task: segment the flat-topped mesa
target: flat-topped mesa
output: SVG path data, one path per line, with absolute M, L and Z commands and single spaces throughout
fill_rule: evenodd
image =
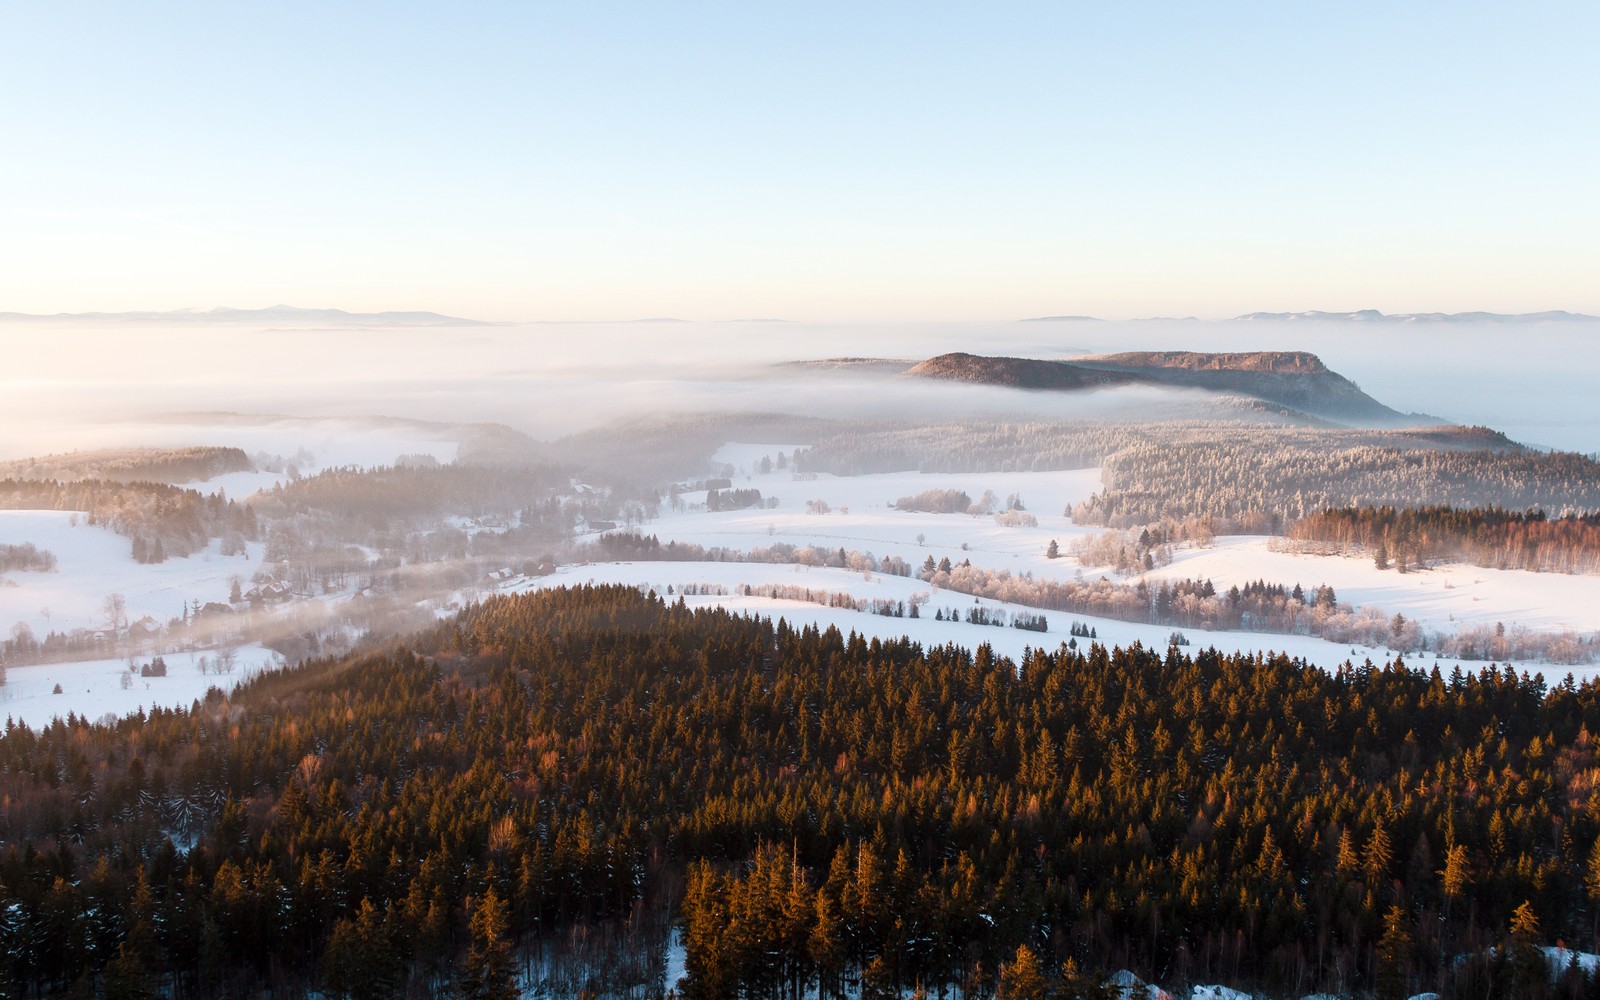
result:
M 1160 351 L 1156 352 L 1130 352 L 1075 358 L 1072 363 L 1095 367 L 1102 365 L 1123 368 L 1156 368 L 1198 371 L 1227 371 L 1288 374 L 1326 374 L 1330 371 L 1315 354 L 1303 351 L 1269 351 L 1218 353 L 1179 351 Z
M 1007 357 L 986 357 L 957 352 L 937 356 L 917 364 L 906 371 L 907 375 L 1021 389 L 1058 390 L 1088 389 L 1147 382 L 1145 378 L 1129 372 L 1084 368 L 1068 362 Z
M 1030 390 L 1070 391 L 1131 385 L 1166 386 L 1257 400 L 1319 419 L 1364 426 L 1408 426 L 1422 422 L 1377 402 L 1344 377 L 1326 367 L 1316 355 L 1305 351 L 1212 352 L 1152 351 L 1078 357 L 1063 361 L 977 356 L 961 352 L 940 355 L 909 368 L 908 375 Z

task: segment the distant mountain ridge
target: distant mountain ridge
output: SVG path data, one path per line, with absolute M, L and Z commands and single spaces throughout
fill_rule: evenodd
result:
M 1373 308 L 1348 312 L 1307 311 L 1299 312 L 1251 312 L 1234 318 L 1240 321 L 1302 321 L 1380 323 L 1475 323 L 1552 322 L 1589 322 L 1600 321 L 1600 317 L 1560 310 L 1515 314 L 1505 314 L 1481 311 L 1454 313 L 1429 312 L 1421 313 L 1386 314 Z
M 1312 310 L 1295 312 L 1257 311 L 1222 320 L 1205 321 L 1192 317 L 1149 317 L 1128 322 L 1179 322 L 1296 321 L 1378 323 L 1522 323 L 1545 322 L 1600 322 L 1600 317 L 1561 310 L 1552 310 L 1515 314 L 1475 311 L 1452 313 L 1437 312 L 1386 314 L 1375 309 L 1365 309 L 1345 312 Z M 1097 323 L 1106 321 L 1098 317 L 1083 315 L 1051 315 L 1025 318 L 1017 322 L 1030 323 L 1078 322 Z
M 339 309 L 304 308 L 285 305 L 277 305 L 259 309 L 243 309 L 218 307 L 207 310 L 183 309 L 164 311 L 148 311 L 35 314 L 0 312 L 0 321 L 79 321 L 205 323 L 219 324 L 262 323 L 295 325 L 376 326 L 468 326 L 492 325 L 482 321 L 460 318 L 424 311 L 388 311 L 372 313 L 354 313 Z

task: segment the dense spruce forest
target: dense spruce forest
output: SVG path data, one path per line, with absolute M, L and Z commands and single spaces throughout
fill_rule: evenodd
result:
M 1452 997 L 1593 994 L 1579 973 L 1549 985 L 1537 944 L 1597 945 L 1600 891 L 1600 689 L 1486 670 L 1474 676 L 1360 664 L 1331 673 L 1279 657 L 1094 646 L 1029 653 L 1019 664 L 978 650 L 887 642 L 684 607 L 626 587 L 494 598 L 394 649 L 301 664 L 193 706 L 98 726 L 73 717 L 38 731 L 10 723 L 0 737 L 0 979 L 5 993 L 194 997 L 322 989 L 335 996 L 499 995 L 526 957 L 553 942 L 604 940 L 660 958 L 660 919 L 673 915 L 687 949 L 686 996 L 891 995 L 896 988 L 960 986 L 970 996 L 1094 995 L 1104 974 L 1121 967 L 1169 985 L 1219 981 L 1297 996 L 1315 989 L 1403 996 L 1427 986 Z M 588 962 L 556 992 L 648 996 L 660 993 L 659 964 Z
M 1438 561 L 1463 561 L 1486 567 L 1565 573 L 1600 573 L 1600 513 L 1551 517 L 1544 510 L 1510 511 L 1497 507 L 1484 508 L 1367 506 L 1327 509 L 1292 525 L 1287 536 L 1312 548 L 1343 552 L 1358 548 L 1371 552 L 1381 569 L 1392 566 L 1400 571 Z

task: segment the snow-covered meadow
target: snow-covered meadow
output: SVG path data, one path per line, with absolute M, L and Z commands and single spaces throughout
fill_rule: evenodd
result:
M 1102 486 L 1099 470 L 954 474 L 901 473 L 847 477 L 797 475 L 778 467 L 780 454 L 791 457 L 796 445 L 728 444 L 713 457 L 713 468 L 730 469 L 733 489 L 757 489 L 777 506 L 713 512 L 704 509 L 705 492 L 682 494 L 681 509 L 664 508 L 660 517 L 639 527 L 660 539 L 744 551 L 780 543 L 868 552 L 877 557 L 896 556 L 917 567 L 930 557 L 1044 579 L 1113 579 L 1132 584 L 1138 577 L 1115 577 L 1110 567 L 1086 565 L 1068 554 L 1074 540 L 1100 534 L 1103 528 L 1076 525 L 1062 512 Z M 1178 545 L 1171 564 L 1144 574 L 1149 581 L 1207 577 L 1220 590 L 1258 580 L 1308 589 L 1332 585 L 1341 603 L 1401 614 L 1433 631 L 1450 632 L 1463 625 L 1507 625 L 1554 632 L 1600 630 L 1600 578 L 1449 565 L 1405 574 L 1378 570 L 1370 559 L 1277 552 L 1267 536 L 1226 536 L 1205 547 Z M 571 567 L 539 583 L 622 582 L 656 586 L 704 583 L 729 589 L 729 598 L 690 598 L 750 610 L 773 606 L 770 598 L 743 598 L 742 586 L 799 585 L 871 599 L 892 594 L 898 600 L 930 588 L 919 580 L 814 568 L 733 563 L 689 564 L 641 562 L 623 565 Z M 792 609 L 807 620 L 878 635 L 909 633 L 920 641 L 990 642 L 999 651 L 1040 644 L 1038 634 L 1012 629 L 884 618 L 812 605 L 810 610 Z M 1324 666 L 1392 658 L 1393 650 L 1269 633 L 1184 629 L 1192 643 L 1224 649 L 1284 651 Z M 964 490 L 974 501 L 991 492 L 1000 511 L 1014 495 L 1037 525 L 1002 526 L 994 516 L 911 512 L 894 508 L 896 500 L 932 489 Z M 1172 628 L 1077 616 L 1108 642 L 1165 646 Z M 1553 684 L 1571 672 L 1581 679 L 1596 670 L 1520 663 L 1516 667 L 1542 672 Z M 972 601 L 968 595 L 937 594 L 926 611 Z M 1066 639 L 1067 615 L 1050 612 L 1052 643 Z M 1474 660 L 1437 660 L 1442 668 L 1483 666 Z M 1059 545 L 1059 558 L 1046 556 L 1052 539 Z M 1433 664 L 1431 653 L 1411 663 Z
M 115 593 L 123 596 L 127 621 L 135 621 L 147 615 L 162 623 L 183 615 L 186 603 L 228 600 L 231 579 L 237 578 L 247 584 L 260 565 L 263 545 L 249 542 L 243 555 L 222 556 L 216 541 L 192 555 L 154 564 L 141 564 L 133 561 L 129 539 L 103 526 L 88 524 L 82 512 L 0 510 L 0 543 L 18 544 L 27 541 L 56 555 L 56 568 L 50 572 L 14 571 L 6 573 L 0 585 L 0 621 L 7 630 L 22 622 L 41 638 L 48 632 L 108 626 L 106 599 Z
M 90 525 L 84 512 L 44 510 L 0 510 L 0 545 L 30 543 L 56 557 L 50 572 L 14 570 L 0 574 L 0 627 L 9 638 L 24 628 L 40 640 L 52 631 L 107 630 L 148 618 L 163 626 L 199 604 L 228 602 L 235 581 L 246 591 L 262 563 L 265 544 L 250 541 L 242 554 L 223 555 L 217 540 L 193 554 L 148 564 L 133 560 L 130 540 L 102 525 Z M 9 667 L 0 694 L 0 713 L 37 726 L 69 712 L 92 719 L 158 706 L 185 707 L 213 686 L 229 690 L 250 673 L 284 665 L 279 654 L 248 641 L 244 645 L 164 653 L 170 674 L 164 678 L 135 678 L 130 688 L 120 686 L 127 658 Z M 413 430 L 367 422 L 270 419 L 257 422 L 158 422 L 142 426 L 138 443 L 178 446 L 200 444 L 241 447 L 248 453 L 285 459 L 278 469 L 231 473 L 184 486 L 207 494 L 220 490 L 239 502 L 288 478 L 291 463 L 298 474 L 312 474 L 328 467 L 390 465 L 402 456 L 425 454 L 445 463 L 457 457 L 457 441 L 421 437 Z M 201 657 L 211 664 L 231 650 L 236 665 L 231 673 L 201 672 Z M 136 659 L 142 664 L 164 651 L 154 648 Z

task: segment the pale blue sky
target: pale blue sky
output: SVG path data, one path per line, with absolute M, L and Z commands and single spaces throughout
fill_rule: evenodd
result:
M 1253 309 L 1600 310 L 1600 5 L 1591 3 L 774 4 L 770 3 L 236 4 L 3 2 L 0 17 L 0 310 L 39 312 L 292 304 L 360 309 L 427 309 L 493 319 L 730 318 L 775 316 L 803 320 L 1000 319 L 1043 314 L 1226 316 Z

